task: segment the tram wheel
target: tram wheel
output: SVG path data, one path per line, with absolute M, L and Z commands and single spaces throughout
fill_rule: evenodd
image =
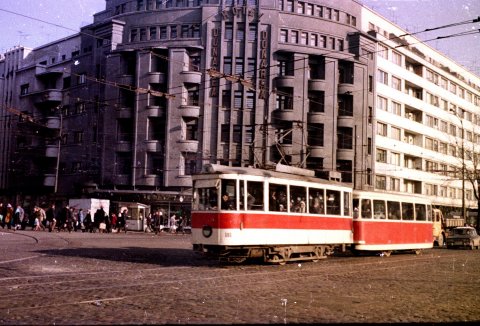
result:
M 419 255 L 423 252 L 422 251 L 421 249 L 418 249 L 414 251 L 415 253 L 415 255 Z
M 390 251 L 383 251 L 381 254 L 381 255 L 386 257 L 390 257 L 390 256 L 392 252 Z
M 320 247 L 316 247 L 314 252 L 313 255 L 314 255 L 312 260 L 313 262 L 317 262 L 322 258 L 323 258 L 324 254 L 323 256 L 323 249 Z

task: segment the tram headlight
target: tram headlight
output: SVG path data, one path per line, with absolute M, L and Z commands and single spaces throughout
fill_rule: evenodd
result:
M 212 235 L 213 231 L 211 226 L 207 225 L 204 225 L 202 228 L 202 233 L 204 237 L 208 238 Z

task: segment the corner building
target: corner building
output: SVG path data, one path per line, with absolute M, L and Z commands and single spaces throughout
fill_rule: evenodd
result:
M 7 190 L 37 181 L 33 189 L 65 198 L 85 195 L 122 201 L 136 201 L 164 208 L 188 205 L 192 174 L 201 170 L 204 163 L 218 163 L 231 166 L 268 167 L 278 162 L 313 169 L 322 177 L 349 182 L 357 189 L 375 189 L 428 194 L 429 172 L 421 177 L 407 166 L 402 175 L 391 173 L 390 164 L 379 160 L 381 149 L 388 152 L 397 145 L 379 132 L 379 123 L 401 124 L 404 114 L 413 111 L 406 95 L 399 96 L 403 117 L 385 116 L 379 105 L 381 93 L 395 99 L 398 95 L 383 87 L 377 77 L 380 64 L 389 72 L 396 65 L 381 57 L 380 46 L 396 47 L 390 40 L 384 41 L 377 25 L 400 35 L 399 28 L 355 1 L 239 0 L 134 0 L 107 0 L 105 10 L 94 15 L 94 23 L 83 28 L 79 34 L 34 50 L 18 59 L 24 70 L 12 69 L 12 75 L 25 74 L 23 81 L 14 80 L 6 73 L 0 82 L 4 89 L 2 101 L 44 124 L 50 123 L 41 141 L 22 143 L 14 136 L 8 144 L 11 154 L 17 153 L 25 143 L 51 159 L 43 165 L 26 150 L 23 167 L 29 174 L 15 172 L 19 165 L 3 158 L 2 187 Z M 410 70 L 410 48 L 397 50 L 403 55 L 402 69 Z M 48 57 L 56 48 L 69 49 L 59 62 Z M 419 82 L 403 78 L 403 89 L 413 93 Z M 0 71 L 11 66 L 8 52 L 0 65 Z M 19 118 L 5 106 L 1 109 L 7 115 Z M 400 178 L 398 187 L 391 188 L 392 178 Z M 408 156 L 412 148 L 404 147 L 400 155 Z M 442 55 L 425 46 L 433 58 Z M 426 114 L 421 105 L 418 109 L 426 122 Z M 473 99 L 478 99 L 478 91 L 471 90 Z M 34 94 L 49 91 L 48 97 Z M 424 165 L 427 159 L 419 154 Z

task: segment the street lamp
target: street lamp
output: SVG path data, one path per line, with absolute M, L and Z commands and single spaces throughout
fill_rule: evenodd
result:
M 462 118 L 458 115 L 457 111 L 453 109 L 450 109 L 450 112 L 454 115 L 459 119 L 461 125 L 462 135 L 462 142 L 461 146 L 462 156 L 462 216 L 465 220 L 466 222 L 466 216 L 465 195 L 465 154 L 464 141 L 465 131 Z

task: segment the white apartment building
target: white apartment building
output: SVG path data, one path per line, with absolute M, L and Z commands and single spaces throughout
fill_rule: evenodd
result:
M 362 15 L 362 29 L 377 35 L 377 59 L 375 113 L 376 118 L 375 165 L 375 188 L 379 190 L 430 195 L 435 205 L 460 209 L 477 207 L 477 201 L 474 195 L 474 185 L 469 179 L 476 179 L 475 172 L 479 164 L 480 140 L 480 77 L 475 75 L 420 40 L 368 8 L 364 8 Z

